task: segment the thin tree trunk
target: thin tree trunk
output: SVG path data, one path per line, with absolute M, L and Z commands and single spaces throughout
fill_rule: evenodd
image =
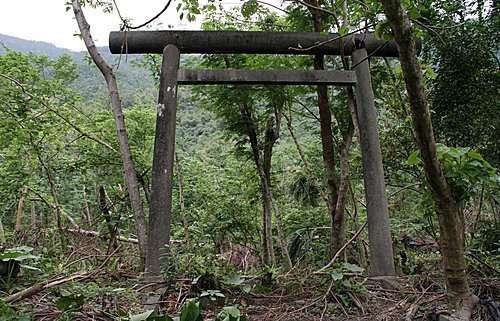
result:
M 181 219 L 182 219 L 185 236 L 185 249 L 186 253 L 190 253 L 190 240 L 189 225 L 185 211 L 185 206 L 183 188 L 183 182 L 181 169 L 180 164 L 177 153 L 175 153 L 175 162 L 178 181 L 179 199 L 180 211 Z
M 292 138 L 298 152 L 300 156 L 305 169 L 306 169 L 307 174 L 314 178 L 314 174 L 312 171 L 310 167 L 310 165 L 304 153 L 296 135 L 295 134 L 292 123 L 292 119 L 284 113 L 283 115 L 285 118 L 287 122 L 287 128 Z
M 335 148 L 332 129 L 332 117 L 329 103 L 327 85 L 319 85 L 316 87 L 318 98 L 318 103 L 320 119 L 320 129 L 326 180 L 327 194 L 327 201 L 328 213 L 330 220 L 331 229 L 330 236 L 330 258 L 334 252 L 332 250 L 335 244 L 341 243 L 338 240 L 339 235 L 334 234 L 336 229 L 335 225 L 336 215 L 336 204 L 338 197 L 338 189 L 335 177 Z M 312 15 L 314 28 L 314 32 L 323 32 L 324 28 L 321 10 L 318 10 L 319 6 L 317 0 L 306 0 L 307 7 Z M 314 70 L 324 70 L 324 56 L 319 55 L 315 55 L 314 60 Z
M 41 227 L 45 227 L 47 224 L 45 216 L 43 211 L 43 207 L 40 211 L 40 216 L 39 218 Z
M 0 242 L 4 243 L 5 241 L 5 233 L 3 225 L 1 218 L 0 216 Z
M 347 94 L 350 116 L 348 120 L 348 126 L 344 134 L 342 143 L 340 147 L 340 178 L 336 203 L 335 215 L 333 219 L 332 230 L 332 235 L 335 235 L 332 242 L 331 251 L 331 256 L 335 255 L 343 246 L 345 242 L 345 212 L 347 193 L 350 186 L 349 181 L 349 169 L 348 156 L 355 130 L 359 134 L 358 118 L 355 98 L 352 85 L 345 88 Z M 344 17 L 341 26 L 334 12 L 334 20 L 338 29 L 343 28 L 348 28 L 349 24 L 348 4 L 347 0 L 344 0 L 342 9 Z M 349 70 L 349 63 L 342 46 L 340 51 L 342 64 L 345 70 Z M 341 41 L 342 45 L 344 40 L 342 37 Z
M 119 141 L 121 155 L 124 168 L 125 181 L 127 182 L 130 200 L 135 220 L 135 226 L 139 242 L 140 262 L 142 270 L 145 266 L 146 254 L 147 233 L 146 224 L 141 196 L 139 190 L 137 175 L 135 170 L 129 143 L 117 84 L 115 75 L 112 69 L 99 53 L 90 33 L 90 26 L 87 22 L 82 10 L 81 5 L 79 0 L 73 0 L 72 3 L 73 10 L 81 33 L 87 49 L 92 59 L 103 75 L 106 81 L 113 109 L 114 118 Z
M 91 217 L 90 210 L 87 197 L 86 191 L 86 187 L 84 185 L 83 188 L 83 199 L 84 211 L 85 221 L 86 221 L 88 226 L 90 227 L 92 223 L 92 219 Z
M 351 199 L 353 210 L 352 218 L 353 220 L 355 230 L 358 230 L 360 225 L 359 218 L 358 209 L 356 204 L 356 200 L 352 188 L 351 184 L 349 184 L 349 193 L 351 197 Z M 358 241 L 359 260 L 360 266 L 366 269 L 368 265 L 365 248 L 362 238 L 361 237 Z
M 36 213 L 35 202 L 30 200 L 31 214 L 31 223 L 30 227 L 33 231 L 34 230 L 37 228 L 36 224 L 36 220 L 37 216 Z
M 269 191 L 270 193 L 270 197 L 273 207 L 275 215 L 277 225 L 277 229 L 280 242 L 280 245 L 282 252 L 283 257 L 285 261 L 286 267 L 290 270 L 291 270 L 293 266 L 289 253 L 286 242 L 286 237 L 284 233 L 281 213 L 278 205 L 271 191 Z
M 28 191 L 28 187 L 23 187 L 23 188 L 21 192 L 21 196 L 18 203 L 18 207 L 17 211 L 15 227 L 14 230 L 17 231 L 21 231 L 22 229 L 22 220 L 24 209 L 24 205 L 27 195 Z
M 418 148 L 421 156 L 426 178 L 432 192 L 440 227 L 440 244 L 446 281 L 449 291 L 459 297 L 470 297 L 470 291 L 467 280 L 460 215 L 458 208 L 443 173 L 437 156 L 435 140 L 431 121 L 426 92 L 411 26 L 403 4 L 400 0 L 382 0 L 385 12 L 392 29 L 399 51 L 399 56 L 409 98 L 413 127 Z
M 331 256 L 338 252 L 345 242 L 345 210 L 347 198 L 347 193 L 349 189 L 349 171 L 348 156 L 354 133 L 354 125 L 352 121 L 350 121 L 341 147 L 340 162 L 340 178 L 338 194 L 336 205 L 335 215 L 332 227 L 332 232 L 335 236 L 331 249 Z
M 107 254 L 114 252 L 114 250 L 118 248 L 117 238 L 116 237 L 117 233 L 116 228 L 112 223 L 109 208 L 107 204 L 107 196 L 105 188 L 101 185 L 99 188 L 99 196 L 101 208 L 101 212 L 105 220 L 108 229 L 109 237 L 109 242 L 108 247 Z
M 266 265 L 275 265 L 275 260 L 274 249 L 272 232 L 271 207 L 271 200 L 268 183 L 260 154 L 256 130 L 253 123 L 253 117 L 249 107 L 245 102 L 240 103 L 240 109 L 244 124 L 246 128 L 250 141 L 254 162 L 258 171 L 260 181 L 262 198 L 263 212 L 262 244 L 263 246 L 263 263 Z
M 306 171 L 309 176 L 314 178 L 316 182 L 319 182 L 319 180 L 313 172 L 309 163 L 302 149 L 302 148 L 293 128 L 291 115 L 287 116 L 285 112 L 283 115 L 287 121 L 287 128 L 293 140 L 299 154 L 301 158 L 303 164 Z M 319 191 L 320 194 L 322 199 L 326 202 L 327 202 L 327 197 L 322 188 L 320 188 Z
M 63 211 L 61 207 L 58 202 L 59 201 L 52 203 L 47 200 L 39 193 L 35 190 L 31 189 L 31 191 L 35 193 L 39 198 L 38 200 L 44 203 L 45 204 L 50 208 L 52 208 L 56 211 L 56 215 L 60 217 L 64 216 L 74 228 L 78 229 L 80 228 L 78 224 L 76 222 L 70 215 Z M 52 193 L 54 200 L 58 200 L 57 194 L 55 189 L 55 185 L 53 181 L 51 174 L 50 177 L 49 182 L 51 185 L 51 190 L 53 189 Z M 45 218 L 44 220 L 43 211 L 40 211 L 40 219 L 43 225 Z M 46 169 L 45 165 L 46 164 L 42 163 L 42 166 Z
M 62 218 L 61 209 L 58 200 L 58 195 L 50 168 L 46 165 L 41 156 L 42 155 L 37 155 L 38 158 L 40 163 L 44 169 L 46 173 L 51 189 L 51 193 L 53 198 L 53 202 L 54 202 L 52 207 L 55 209 L 56 219 L 57 228 L 61 231 L 62 231 L 62 223 L 61 216 Z
M 268 197 L 271 203 L 273 211 L 275 215 L 277 226 L 278 235 L 280 242 L 280 246 L 284 260 L 288 269 L 292 269 L 292 263 L 289 254 L 286 242 L 286 238 L 284 233 L 280 209 L 272 193 L 271 180 L 271 172 L 273 149 L 274 146 L 279 137 L 280 133 L 284 101 L 275 106 L 275 119 L 270 118 L 268 121 L 265 136 L 263 156 L 263 166 L 267 188 Z
M 138 175 L 138 181 L 141 186 L 143 190 L 144 194 L 147 204 L 151 203 L 150 202 L 150 198 L 151 194 L 149 186 L 150 186 L 149 182 L 147 182 L 144 178 L 147 173 L 143 173 L 142 175 Z

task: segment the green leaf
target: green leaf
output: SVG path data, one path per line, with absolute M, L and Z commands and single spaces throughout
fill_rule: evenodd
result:
M 414 7 L 410 9 L 410 14 L 409 14 L 412 19 L 418 19 L 422 17 L 422 16 L 418 8 Z
M 181 312 L 180 321 L 201 321 L 202 319 L 200 312 L 199 303 L 194 300 L 190 300 L 185 308 L 183 308 Z
M 70 296 L 65 296 L 59 297 L 56 301 L 56 306 L 59 310 L 64 311 L 77 311 L 81 310 L 84 304 L 84 300 L 83 296 L 79 295 L 75 296 L 76 295 L 68 295 Z
M 331 274 L 332 279 L 335 281 L 343 279 L 343 275 L 344 276 L 342 273 L 337 271 L 333 271 Z
M 158 316 L 154 310 L 150 310 L 143 313 L 130 316 L 130 321 L 171 321 L 175 320 L 173 318 L 166 314 L 162 316 Z
M 248 294 L 251 290 L 252 286 L 251 288 L 251 285 L 247 284 L 248 285 L 244 285 L 242 288 L 242 290 L 243 292 Z
M 377 38 L 381 38 L 385 40 L 389 40 L 393 37 L 392 36 L 390 25 L 388 21 L 383 21 L 379 23 L 378 23 L 375 29 L 375 34 Z
M 349 28 L 344 26 L 339 29 L 339 34 L 340 36 L 344 36 L 349 33 Z
M 26 259 L 37 259 L 40 257 L 30 254 L 30 253 L 33 249 L 33 248 L 26 246 L 19 246 L 21 247 L 12 248 L 5 250 L 5 252 L 0 254 L 0 260 L 5 261 L 11 260 L 12 259 L 20 262 Z
M 244 283 L 245 280 L 241 278 L 241 276 L 237 274 L 236 274 L 225 280 L 222 282 L 228 285 L 239 285 L 243 283 Z
M 449 150 L 447 154 L 452 156 L 454 158 L 458 158 L 460 157 L 460 153 L 458 149 L 453 147 L 449 147 Z
M 257 0 L 247 0 L 241 7 L 241 12 L 244 18 L 248 18 L 254 14 L 257 13 L 259 6 Z
M 223 310 L 225 313 L 234 317 L 239 317 L 241 316 L 241 312 L 240 311 L 237 307 L 233 306 L 227 306 L 229 307 L 224 307 Z
M 479 153 L 470 151 L 470 152 L 467 153 L 467 157 L 468 156 L 472 158 L 480 161 L 484 161 L 484 159 Z
M 411 166 L 414 165 L 419 164 L 421 162 L 420 155 L 419 150 L 415 151 L 411 154 L 410 155 L 407 160 L 406 163 Z
M 363 272 L 364 270 L 363 268 L 355 264 L 353 264 L 345 262 L 344 264 L 343 262 L 343 267 L 348 270 L 352 272 Z
M 143 313 L 130 316 L 130 321 L 146 321 L 150 315 L 151 316 L 154 312 L 154 310 L 150 310 Z
M 426 67 L 424 71 L 424 72 L 427 77 L 431 79 L 435 79 L 436 77 L 436 75 L 434 71 L 430 66 L 426 66 Z
M 270 287 L 262 285 L 256 285 L 255 288 L 256 291 L 261 292 L 268 292 L 272 289 Z

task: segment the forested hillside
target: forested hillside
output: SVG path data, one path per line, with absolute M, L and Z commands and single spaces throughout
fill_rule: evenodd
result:
M 495 2 L 484 7 L 464 1 L 434 1 L 418 3 L 406 0 L 404 18 L 412 22 L 411 37 L 423 40 L 417 68 L 430 126 L 432 139 L 423 142 L 419 125 L 425 122 L 414 105 L 421 103 L 414 93 L 404 55 L 399 58 L 373 56 L 355 64 L 351 56 L 219 54 L 181 55 L 181 69 L 249 69 L 354 70 L 365 61 L 369 61 L 384 174 L 383 179 L 390 243 L 383 251 L 385 258 L 373 257 L 373 234 L 385 232 L 382 222 L 368 222 L 368 202 L 364 177 L 367 166 L 362 157 L 358 92 L 352 87 L 254 85 L 180 86 L 178 91 L 173 176 L 173 196 L 169 243 L 160 245 L 159 275 L 144 270 L 144 250 L 152 244 L 141 244 L 138 214 L 151 223 L 153 169 L 156 119 L 162 114 L 158 100 L 161 55 L 112 55 L 106 47 L 97 48 L 115 75 L 118 89 L 110 93 L 95 58 L 84 52 L 74 52 L 43 43 L 0 35 L 0 160 L 0 320 L 177 320 L 185 321 L 216 320 L 499 320 L 500 227 L 498 186 L 499 142 L 498 137 L 500 72 L 498 66 L 498 13 Z M 253 0 L 229 10 L 186 0 L 179 9 L 190 17 L 205 12 L 204 30 L 295 31 L 337 32 L 340 37 L 374 32 L 379 40 L 401 41 L 387 4 L 342 1 L 329 3 L 308 0 L 287 3 L 280 14 Z M 129 184 L 122 137 L 127 136 L 137 187 Z M 439 197 L 449 192 L 453 222 L 444 220 Z M 436 185 L 427 152 L 434 150 L 442 181 Z M 392 272 L 376 275 L 374 265 L 389 256 Z M 137 189 L 143 213 L 138 213 L 130 190 Z M 451 240 L 448 227 L 456 223 L 457 242 Z M 115 130 L 122 112 L 126 128 Z M 469 314 L 449 316 L 465 307 Z M 456 292 L 457 284 L 463 285 L 464 293 Z M 407 43 L 398 42 L 401 53 Z M 119 92 L 119 102 L 110 98 Z

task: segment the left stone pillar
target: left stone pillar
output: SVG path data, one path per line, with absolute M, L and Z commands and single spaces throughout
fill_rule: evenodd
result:
M 178 84 L 177 79 L 180 60 L 180 53 L 178 48 L 172 45 L 168 45 L 164 48 L 157 112 L 151 190 L 149 217 L 149 225 L 147 245 L 146 268 L 147 275 L 152 277 L 159 276 L 168 248 L 170 240 L 171 214 L 172 210 L 172 196 L 175 138 L 177 95 Z
M 367 213 L 370 255 L 370 275 L 376 277 L 391 277 L 396 275 L 395 271 L 388 209 L 381 150 L 377 122 L 368 56 L 365 48 L 360 48 L 352 53 L 352 60 L 356 74 L 357 81 L 355 89 L 359 128 L 360 144 L 362 159 Z

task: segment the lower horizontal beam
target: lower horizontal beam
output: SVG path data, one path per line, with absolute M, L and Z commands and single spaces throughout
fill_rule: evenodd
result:
M 178 84 L 264 84 L 287 85 L 317 85 L 321 84 L 334 85 L 356 85 L 356 76 L 354 71 L 335 71 L 313 70 L 178 70 Z

